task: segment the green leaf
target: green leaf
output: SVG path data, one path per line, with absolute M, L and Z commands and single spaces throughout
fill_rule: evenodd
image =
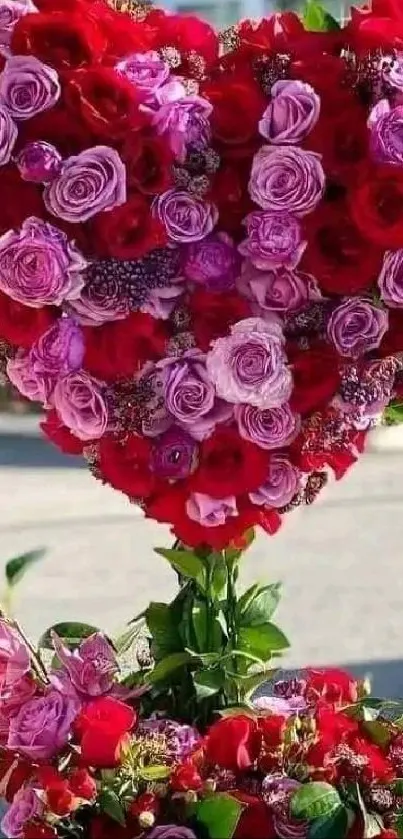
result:
M 191 618 L 194 630 L 198 651 L 203 652 L 208 652 L 206 647 L 207 633 L 207 611 L 205 601 L 197 601 L 193 606 L 191 614 Z
M 198 699 L 200 700 L 208 698 L 218 693 L 223 686 L 224 682 L 224 674 L 219 668 L 212 670 L 203 670 L 198 672 L 193 675 L 193 681 Z
M 11 559 L 6 563 L 5 570 L 5 574 L 8 586 L 13 587 L 18 584 L 25 574 L 26 572 L 33 564 L 42 559 L 46 552 L 46 548 L 39 548 L 27 552 Z
M 332 785 L 325 782 L 311 782 L 300 787 L 292 797 L 291 802 L 291 813 L 294 818 L 302 820 L 311 821 L 318 818 L 329 817 L 332 812 L 341 806 L 341 800 L 338 792 Z
M 100 793 L 98 800 L 102 811 L 106 813 L 111 818 L 122 826 L 126 824 L 124 811 L 120 802 L 118 795 L 112 790 L 107 788 L 103 788 Z
M 136 639 L 143 629 L 144 622 L 142 621 L 132 625 L 129 625 L 127 629 L 118 637 L 114 643 L 115 648 L 118 654 L 122 655 L 124 653 L 128 652 L 133 646 Z
M 269 622 L 258 625 L 247 627 L 241 627 L 239 631 L 238 642 L 240 649 L 258 657 L 264 661 L 266 661 L 271 657 L 271 653 L 275 651 L 280 651 L 289 647 L 289 643 L 287 639 L 280 629 L 274 624 Z
M 397 816 L 394 822 L 394 828 L 396 831 L 398 835 L 399 839 L 403 839 L 403 812 L 402 812 L 397 815 Z
M 242 594 L 238 601 L 236 608 L 237 613 L 239 617 L 247 610 L 249 606 L 252 602 L 259 590 L 259 586 L 256 582 Z
M 95 633 L 100 633 L 99 629 L 91 625 L 78 622 L 63 622 L 52 626 L 44 632 L 39 641 L 38 648 L 54 650 L 51 634 L 54 631 L 67 647 L 72 648 L 79 646 L 82 641 Z
M 403 404 L 399 402 L 396 402 L 391 404 L 385 408 L 382 416 L 383 422 L 387 425 L 397 425 L 403 423 Z
M 155 548 L 155 552 L 165 558 L 178 573 L 191 579 L 196 580 L 204 589 L 205 581 L 205 566 L 201 559 L 191 551 L 160 548 Z
M 240 614 L 240 620 L 241 626 L 258 626 L 270 620 L 278 605 L 280 598 L 281 585 L 277 583 L 265 586 L 257 590 L 251 600 L 247 603 L 246 607 Z
M 232 839 L 234 834 L 242 811 L 242 807 L 240 803 L 229 795 L 223 794 L 217 794 L 206 798 L 197 806 L 196 813 L 197 820 L 207 828 L 210 839 Z
M 364 721 L 362 726 L 372 742 L 377 745 L 383 748 L 387 748 L 391 740 L 391 736 L 390 725 L 379 720 Z
M 147 676 L 147 681 L 152 684 L 165 679 L 169 676 L 176 670 L 182 667 L 191 661 L 192 661 L 192 656 L 187 652 L 178 652 L 167 656 L 159 661 L 153 669 Z
M 309 31 L 323 32 L 340 30 L 340 26 L 336 19 L 316 0 L 307 0 L 303 12 L 302 17 L 305 29 Z
M 140 771 L 140 775 L 142 779 L 148 782 L 162 781 L 169 777 L 171 771 L 169 767 L 164 765 L 154 765 L 142 767 Z
M 175 620 L 170 605 L 165 603 L 151 602 L 146 611 L 146 622 L 150 633 L 152 637 L 152 653 L 157 661 L 172 653 L 180 651 L 183 647 L 178 630 L 178 624 Z
M 308 839 L 336 839 L 344 839 L 348 830 L 348 812 L 344 805 L 340 805 L 328 816 L 323 816 L 314 820 L 309 829 L 308 835 Z

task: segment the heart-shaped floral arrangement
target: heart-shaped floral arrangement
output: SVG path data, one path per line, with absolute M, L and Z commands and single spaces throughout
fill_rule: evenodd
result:
M 403 103 L 403 67 L 399 55 L 403 25 L 389 0 L 376 1 L 372 10 L 357 11 L 343 30 L 311 0 L 305 24 L 291 12 L 255 24 L 245 21 L 219 38 L 209 24 L 141 6 L 124 14 L 97 0 L 1 0 L 0 11 L 1 74 L 0 79 L 0 329 L 4 374 L 25 397 L 42 403 L 48 413 L 42 429 L 64 451 L 84 454 L 94 475 L 141 505 L 147 516 L 170 524 L 182 543 L 222 548 L 257 523 L 273 534 L 285 513 L 316 498 L 332 469 L 339 479 L 363 449 L 366 433 L 388 407 L 398 414 L 400 353 L 403 349 Z M 323 32 L 306 31 L 311 17 Z

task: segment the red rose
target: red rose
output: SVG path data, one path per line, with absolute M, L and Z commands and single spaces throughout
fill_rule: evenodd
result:
M 19 124 L 19 130 L 18 147 L 20 148 L 27 144 L 40 138 L 44 141 L 53 144 L 64 157 L 75 155 L 92 145 L 92 137 L 87 127 L 77 119 L 72 119 L 71 114 L 63 105 L 59 105 Z M 55 219 L 55 223 L 60 227 L 60 221 Z
M 366 759 L 365 765 L 362 770 L 362 776 L 365 783 L 387 783 L 393 780 L 395 773 L 390 762 L 385 756 L 381 748 L 361 737 L 357 737 L 349 740 L 349 745 L 357 755 Z
M 48 440 L 58 447 L 64 454 L 79 455 L 82 453 L 84 445 L 82 441 L 75 437 L 70 430 L 61 422 L 55 409 L 47 412 L 45 419 L 40 424 L 41 429 Z
M 128 134 L 119 152 L 126 167 L 127 182 L 129 190 L 138 190 L 146 195 L 153 195 L 162 193 L 171 187 L 173 182 L 171 165 L 173 160 L 172 153 L 169 146 L 164 139 L 144 132 L 133 131 Z
M 94 0 L 90 5 L 90 14 L 97 24 L 107 41 L 107 45 L 104 57 L 104 61 L 113 67 L 120 58 L 126 57 L 132 53 L 144 52 L 150 49 L 152 45 L 152 33 L 143 21 L 135 21 L 129 14 L 122 11 L 117 12 L 102 0 Z
M 264 746 L 270 751 L 276 751 L 283 741 L 286 724 L 286 719 L 283 715 L 271 714 L 269 716 L 259 719 L 259 728 L 262 734 Z
M 382 356 L 392 355 L 403 351 L 403 310 L 391 308 L 388 311 L 389 316 L 388 329 L 384 337 L 380 346 L 380 352 Z
M 331 188 L 333 179 L 341 182 L 350 188 L 353 179 L 368 157 L 369 145 L 369 131 L 367 125 L 367 110 L 357 97 L 342 90 L 334 96 L 324 93 L 324 99 L 330 100 L 328 112 L 322 110 L 319 120 L 305 141 L 307 147 L 321 154 L 324 168 Z
M 274 828 L 273 817 L 269 809 L 263 800 L 256 796 L 252 796 L 242 792 L 234 791 L 230 794 L 235 798 L 244 806 L 240 816 L 234 835 L 234 839 L 276 839 L 277 833 Z
M 116 489 L 123 492 L 131 498 L 142 498 L 150 496 L 155 489 L 156 483 L 155 477 L 150 470 L 150 462 L 151 444 L 149 440 L 133 434 L 120 442 L 114 438 L 106 436 L 99 443 L 99 468 L 103 479 Z
M 255 21 L 248 20 L 242 21 L 237 29 L 241 53 L 247 50 L 253 53 L 265 53 L 272 51 L 283 53 L 288 53 L 290 49 L 290 44 L 303 38 L 306 34 L 302 21 L 296 13 L 289 11 L 287 12 L 277 12 L 262 20 L 256 25 Z
M 358 225 L 358 216 L 354 211 L 354 204 L 351 205 L 351 214 L 348 207 L 343 201 L 329 202 L 322 203 L 319 210 L 306 219 L 305 230 L 308 240 L 308 246 L 303 258 L 303 269 L 314 275 L 323 291 L 330 294 L 351 295 L 369 288 L 377 279 L 381 268 L 383 255 L 382 250 L 364 235 L 364 227 Z
M 51 307 L 35 308 L 23 305 L 19 302 L 15 301 L 5 294 L 0 291 L 0 337 L 3 339 L 16 346 L 30 349 L 32 345 L 51 325 L 56 319 L 58 315 L 57 309 Z
M 110 142 L 125 136 L 129 130 L 141 128 L 146 122 L 146 116 L 139 108 L 140 101 L 135 86 L 111 68 L 98 66 L 75 70 L 69 77 L 64 90 L 66 104 L 71 120 L 80 119 L 98 142 Z
M 81 760 L 85 765 L 100 768 L 110 768 L 119 765 L 122 745 L 136 722 L 136 713 L 127 705 L 111 697 L 102 697 L 89 703 L 80 714 L 76 722 L 75 727 L 81 743 Z
M 350 199 L 351 216 L 364 238 L 384 249 L 397 249 L 403 247 L 403 171 L 398 167 L 391 165 L 379 165 L 367 170 L 363 176 L 361 181 L 351 194 Z
M 70 789 L 67 781 L 61 781 L 59 783 L 49 787 L 46 791 L 47 804 L 50 811 L 56 815 L 62 817 L 66 816 L 74 810 L 76 805 L 73 794 Z
M 390 14 L 391 10 L 388 3 L 383 12 L 375 12 L 375 8 L 351 8 L 351 20 L 343 30 L 344 41 L 359 54 L 366 54 L 374 50 L 391 49 L 401 50 L 403 46 L 403 20 L 401 16 L 395 17 Z
M 332 668 L 328 668 L 324 670 L 307 670 L 306 677 L 307 678 L 306 691 L 307 696 L 315 701 L 321 698 L 327 702 L 335 705 L 342 704 L 346 705 L 356 702 L 358 698 L 358 687 L 357 680 L 348 673 L 338 669 Z
M 89 327 L 84 328 L 86 348 L 84 366 L 91 374 L 107 381 L 113 381 L 130 376 L 139 371 L 146 361 L 156 360 L 164 355 L 167 337 L 164 324 L 146 313 L 134 312 L 124 320 L 107 323 L 95 328 Z
M 209 764 L 232 771 L 244 771 L 250 769 L 259 756 L 262 740 L 258 725 L 257 720 L 245 715 L 238 715 L 222 719 L 212 725 L 207 734 L 205 748 L 206 759 Z
M 189 485 L 193 491 L 207 494 L 215 498 L 224 498 L 231 495 L 242 495 L 255 490 L 263 484 L 268 472 L 269 453 L 253 443 L 240 437 L 236 429 L 218 426 L 212 435 L 201 443 L 199 465 L 196 471 L 189 479 Z
M 308 414 L 328 404 L 336 392 L 340 383 L 339 360 L 337 352 L 330 346 L 324 343 L 318 343 L 314 348 L 302 351 L 298 348 L 288 347 L 288 356 L 292 367 L 294 386 L 290 401 L 293 410 L 301 414 Z
M 203 783 L 200 775 L 195 766 L 189 761 L 186 763 L 176 766 L 170 777 L 170 787 L 176 792 L 185 792 L 189 790 L 197 791 L 202 788 Z
M 90 822 L 89 829 L 89 839 L 117 839 L 132 839 L 135 834 L 133 824 L 128 824 L 125 826 L 119 825 L 116 821 L 105 814 L 97 816 L 93 816 Z
M 236 292 L 214 293 L 201 288 L 193 292 L 190 297 L 188 303 L 193 323 L 192 327 L 199 347 L 205 352 L 209 349 L 212 341 L 229 333 L 231 325 L 251 315 L 250 303 Z
M 96 796 L 97 792 L 97 785 L 95 780 L 86 769 L 77 768 L 70 774 L 68 782 L 70 789 L 75 796 L 84 800 L 89 801 L 93 800 Z
M 192 75 L 192 71 L 195 70 L 196 75 L 200 74 L 200 62 L 193 67 L 191 59 L 187 61 L 187 56 L 196 54 L 202 58 L 205 66 L 213 64 L 218 59 L 219 43 L 216 31 L 211 25 L 195 16 L 179 14 L 168 14 L 160 10 L 153 10 L 147 17 L 145 22 L 153 34 L 153 45 L 155 49 L 170 47 L 176 48 L 182 57 L 182 63 L 177 72 L 183 71 L 185 75 Z
M 336 55 L 322 54 L 316 51 L 303 57 L 299 57 L 290 64 L 290 75 L 293 79 L 302 80 L 312 86 L 321 97 L 321 114 L 330 112 L 334 114 L 334 96 L 338 97 L 344 92 L 343 83 L 346 76 L 346 64 L 344 59 Z
M 35 185 L 22 180 L 16 167 L 10 165 L 2 167 L 1 174 L 0 230 L 0 236 L 11 229 L 20 227 L 28 216 L 35 216 L 43 219 L 45 214 L 45 210 L 40 189 Z
M 91 226 L 94 237 L 94 248 L 99 256 L 112 257 L 124 260 L 137 259 L 143 256 L 153 249 L 164 245 L 167 240 L 166 232 L 161 222 L 151 214 L 149 203 L 142 195 L 133 195 L 126 203 L 108 212 L 104 212 L 97 215 Z
M 25 55 L 33 55 L 59 71 L 81 67 L 100 61 L 107 45 L 106 40 L 94 20 L 85 15 L 78 13 L 56 12 L 50 13 L 28 14 L 20 19 L 14 29 L 12 38 L 11 49 L 14 54 Z
M 267 100 L 252 74 L 246 73 L 226 74 L 214 81 L 208 81 L 202 88 L 202 93 L 211 103 L 214 109 L 210 118 L 213 136 L 218 141 L 225 146 L 235 147 L 239 146 L 248 150 L 252 142 L 258 139 L 258 124 L 267 104 Z
M 23 830 L 23 839 L 57 839 L 57 832 L 55 828 L 47 823 L 45 823 L 34 820 L 25 824 Z
M 253 206 L 248 190 L 248 185 L 250 170 L 250 158 L 245 161 L 239 159 L 235 163 L 224 163 L 216 173 L 211 184 L 210 197 L 219 210 L 220 220 L 220 228 L 234 235 L 239 239 L 245 236 L 243 225 L 245 217 L 252 210 Z
M 4 778 L 8 775 L 6 782 L 4 798 L 11 803 L 17 793 L 26 782 L 32 777 L 33 769 L 31 764 L 26 761 L 16 758 L 15 753 L 5 752 L 2 756 L 0 770 L 1 781 L 4 785 Z

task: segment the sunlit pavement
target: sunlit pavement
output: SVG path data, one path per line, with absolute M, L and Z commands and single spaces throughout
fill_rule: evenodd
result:
M 360 673 L 372 672 L 376 691 L 403 695 L 403 454 L 392 445 L 366 455 L 340 484 L 333 484 L 314 507 L 290 514 L 280 534 L 272 539 L 261 534 L 245 558 L 242 570 L 243 581 L 283 580 L 285 593 L 277 619 L 293 642 L 284 664 L 292 668 L 310 664 L 352 664 Z M 175 589 L 175 578 L 163 560 L 152 553 L 152 545 L 170 545 L 171 537 L 167 529 L 142 520 L 142 514 L 119 494 L 99 485 L 75 459 L 64 458 L 41 441 L 28 435 L 10 436 L 0 424 L 0 510 L 1 556 L 4 563 L 11 555 L 44 545 L 48 547 L 47 557 L 29 572 L 18 591 L 15 609 L 33 637 L 57 620 L 82 619 L 113 631 L 146 605 L 149 599 L 168 599 Z

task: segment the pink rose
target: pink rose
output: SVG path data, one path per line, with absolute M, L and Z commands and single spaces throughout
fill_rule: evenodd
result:
M 103 384 L 84 371 L 79 371 L 70 374 L 59 380 L 54 390 L 53 397 L 53 403 L 61 420 L 80 440 L 88 441 L 101 438 L 106 431 L 108 420 L 108 413 L 103 394 Z
M 80 703 L 76 702 L 71 696 L 67 696 L 50 687 L 43 695 L 32 698 L 22 706 L 16 716 L 11 719 L 7 747 L 12 751 L 16 751 L 34 762 L 47 761 L 57 755 L 64 747 L 68 741 L 73 721 L 80 709 Z
M 40 799 L 32 787 L 22 787 L 15 795 L 11 804 L 1 822 L 1 828 L 5 835 L 11 839 L 20 839 L 24 834 L 24 828 L 27 823 L 42 814 L 44 806 Z

